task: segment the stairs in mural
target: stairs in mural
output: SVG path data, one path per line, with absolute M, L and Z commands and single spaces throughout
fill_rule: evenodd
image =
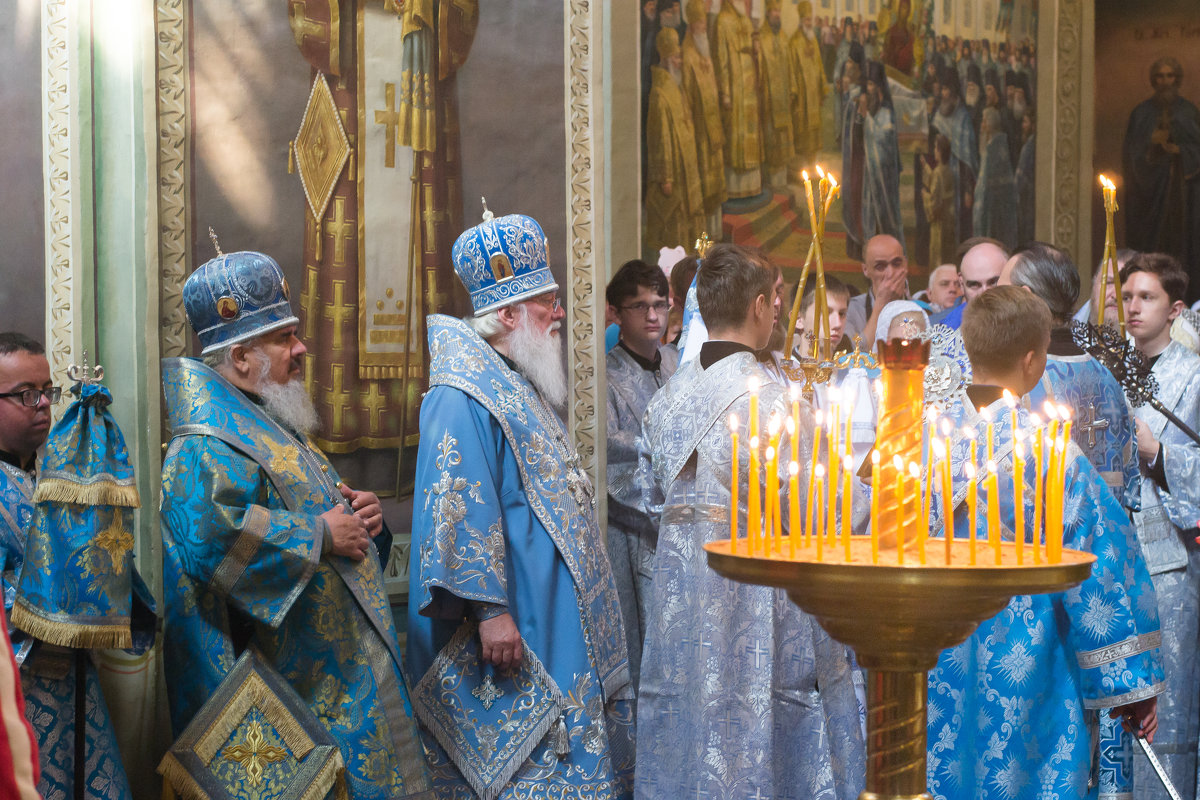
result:
M 794 282 L 799 278 L 811 241 L 811 233 L 801 188 L 790 187 L 791 193 L 776 193 L 761 208 L 737 214 L 726 213 L 723 218 L 724 240 L 763 249 L 783 271 L 785 281 Z M 852 276 L 861 274 L 861 266 L 858 261 L 847 257 L 845 249 L 845 234 L 840 224 L 841 214 L 840 202 L 835 202 L 830 212 L 825 240 L 824 263 L 827 270 Z

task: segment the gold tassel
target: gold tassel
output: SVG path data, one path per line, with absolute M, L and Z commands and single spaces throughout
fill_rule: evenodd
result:
M 165 755 L 157 768 L 157 772 L 164 777 L 166 783 L 173 787 L 175 794 L 182 800 L 209 800 L 209 796 L 198 784 L 195 779 L 169 750 Z M 164 796 L 166 792 L 166 786 L 164 786 Z
M 47 478 L 38 482 L 34 496 L 34 503 L 49 502 L 90 506 L 101 505 L 140 508 L 140 500 L 136 486 L 131 484 L 118 484 L 106 481 L 89 484 L 81 484 L 60 478 Z
M 10 619 L 11 623 L 35 638 L 62 647 L 85 649 L 95 648 L 99 649 L 132 648 L 132 635 L 128 624 L 94 624 L 68 623 L 47 619 L 24 603 L 23 598 L 19 597 L 14 602 Z
M 295 170 L 294 140 L 289 142 L 288 149 L 288 174 L 294 174 Z
M 320 263 L 322 259 L 323 248 L 322 221 L 317 220 L 314 215 L 315 243 L 315 262 Z

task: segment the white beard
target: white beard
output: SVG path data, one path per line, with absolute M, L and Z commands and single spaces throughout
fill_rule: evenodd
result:
M 522 308 L 521 315 L 517 326 L 507 338 L 508 356 L 544 399 L 558 411 L 565 407 L 567 393 L 566 376 L 562 361 L 562 338 L 553 334 L 562 324 L 556 320 L 544 334 L 537 331 L 526 309 Z
M 700 56 L 705 60 L 710 60 L 710 41 L 706 33 L 695 33 L 691 34 L 693 43 Z
M 1018 98 L 1011 104 L 1011 110 L 1015 118 L 1019 120 L 1024 116 L 1027 108 L 1027 104 L 1025 101 Z
M 666 65 L 666 70 L 677 85 L 681 85 L 681 77 L 682 75 L 680 67 L 672 64 Z
M 969 84 L 965 90 L 965 101 L 967 105 L 974 106 L 978 104 L 980 96 L 980 88 L 973 84 Z
M 302 378 L 297 377 L 284 384 L 275 383 L 268 378 L 270 363 L 266 358 L 261 358 L 260 372 L 255 391 L 263 400 L 264 408 L 269 415 L 290 430 L 308 436 L 315 432 L 318 426 L 318 416 L 312 401 L 308 394 Z

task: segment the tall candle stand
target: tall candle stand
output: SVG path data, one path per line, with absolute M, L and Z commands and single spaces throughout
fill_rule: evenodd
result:
M 902 463 L 889 472 L 876 472 L 876 491 L 896 485 L 898 513 L 881 514 L 876 523 L 894 528 L 871 536 L 852 536 L 847 548 L 820 548 L 799 544 L 799 531 L 790 531 L 791 542 L 780 548 L 763 547 L 753 552 L 726 539 L 705 545 L 710 568 L 732 580 L 784 589 L 795 604 L 814 617 L 833 638 L 855 649 L 860 664 L 867 669 L 867 748 L 866 789 L 858 800 L 929 800 L 926 772 L 926 716 L 927 676 L 942 650 L 963 642 L 981 622 L 1001 612 L 1014 595 L 1062 592 L 1088 578 L 1095 558 L 1092 554 L 1060 549 L 1036 564 L 1031 558 L 1018 565 L 1017 544 L 1007 542 L 975 552 L 975 539 L 937 542 L 946 554 L 923 563 L 914 558 L 903 561 L 904 546 L 923 534 L 918 513 L 920 484 L 894 478 Z M 881 418 L 892 422 L 891 438 L 903 450 L 919 439 L 922 425 L 920 382 L 929 347 L 914 342 L 893 343 L 882 351 L 883 391 Z

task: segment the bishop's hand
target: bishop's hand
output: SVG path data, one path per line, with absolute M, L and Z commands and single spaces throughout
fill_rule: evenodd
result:
M 1109 712 L 1109 716 L 1114 719 L 1121 718 L 1124 729 L 1132 733 L 1139 738 L 1144 738 L 1149 743 L 1153 743 L 1154 737 L 1157 727 L 1157 696 L 1114 708 Z
M 373 492 L 352 490 L 344 484 L 339 484 L 339 489 L 350 504 L 356 516 L 365 523 L 369 536 L 373 538 L 382 531 L 383 523 L 383 516 L 382 507 L 378 497 Z
M 357 561 L 362 560 L 369 550 L 371 542 L 365 521 L 340 505 L 321 515 L 327 524 L 332 542 L 331 552 L 336 555 L 347 557 Z
M 483 660 L 501 669 L 508 669 L 521 663 L 523 650 L 521 636 L 510 613 L 505 613 L 479 622 L 479 632 L 481 643 L 481 655 Z

